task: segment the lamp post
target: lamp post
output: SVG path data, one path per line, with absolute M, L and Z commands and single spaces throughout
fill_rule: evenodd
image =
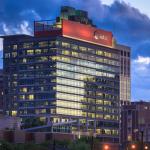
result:
M 132 144 L 131 147 L 132 150 L 135 150 L 136 149 L 136 145 L 134 144 Z
M 141 135 L 141 150 L 143 150 L 143 144 L 144 142 L 143 141 L 144 131 L 140 131 Z
M 144 150 L 148 150 L 148 146 L 146 146 L 148 145 L 144 146 Z
M 56 150 L 56 142 L 54 138 L 53 143 L 53 150 Z
M 134 133 L 138 132 L 141 133 L 140 144 L 140 150 L 144 150 L 144 131 L 143 130 L 139 131 L 139 129 L 135 129 L 134 132 Z
M 93 150 L 94 144 L 94 138 L 92 134 L 91 141 L 91 150 Z
M 109 150 L 109 146 L 108 145 L 104 145 L 104 150 Z

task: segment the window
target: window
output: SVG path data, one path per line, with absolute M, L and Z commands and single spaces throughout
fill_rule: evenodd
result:
M 50 41 L 49 44 L 50 47 L 52 47 L 56 46 L 56 41 Z M 58 44 L 58 43 L 57 42 L 57 44 Z
M 10 58 L 10 53 L 5 53 L 5 58 Z
M 17 45 L 13 45 L 13 50 L 16 50 L 17 49 Z
M 12 52 L 12 57 L 16 58 L 15 57 L 17 56 L 17 52 Z
M 17 116 L 17 111 L 12 111 L 12 116 Z
M 23 48 L 32 48 L 33 47 L 33 43 L 23 43 Z
M 27 55 L 33 55 L 34 54 L 34 50 L 27 50 Z
M 79 49 L 82 51 L 86 51 L 88 49 L 85 47 L 79 46 Z
M 39 42 L 39 47 L 47 47 L 48 45 L 48 41 L 42 41 L 44 42 Z
M 73 44 L 72 43 L 71 47 L 73 50 L 77 50 L 78 48 L 78 46 Z
M 21 88 L 20 91 L 26 93 L 27 92 L 27 88 Z
M 35 54 L 41 54 L 42 52 L 42 50 L 40 49 L 35 49 Z
M 25 58 L 23 58 L 23 63 L 26 63 L 27 61 L 27 59 Z
M 34 99 L 34 95 L 32 94 L 29 95 L 29 100 L 33 100 Z
M 70 44 L 68 43 L 62 42 L 62 47 L 69 48 L 70 48 Z

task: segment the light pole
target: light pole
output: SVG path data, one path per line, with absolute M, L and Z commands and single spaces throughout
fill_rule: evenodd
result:
M 143 141 L 144 131 L 140 131 L 141 135 L 141 150 L 143 150 L 143 144 L 144 142 Z
M 148 146 L 146 146 L 148 145 L 144 146 L 144 150 L 148 150 Z
M 137 132 L 141 133 L 140 144 L 140 150 L 144 150 L 144 131 L 143 130 L 139 131 L 139 129 L 135 129 L 134 132 L 136 133 Z

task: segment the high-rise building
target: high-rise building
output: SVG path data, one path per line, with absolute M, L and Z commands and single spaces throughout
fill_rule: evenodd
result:
M 125 105 L 130 103 L 131 101 L 131 70 L 130 72 L 131 67 L 130 69 L 131 64 L 130 59 L 131 61 L 130 55 L 131 57 L 130 53 L 131 53 L 130 47 L 118 44 L 116 44 L 116 47 L 119 51 L 120 49 L 121 54 L 120 61 L 120 100 L 122 105 Z
M 3 106 L 4 108 L 3 103 L 3 71 L 4 70 L 0 69 L 0 114 L 3 114 Z
M 24 35 L 20 35 L 4 36 L 4 55 L 5 91 L 4 95 L 5 101 L 5 112 L 10 115 L 14 116 L 18 116 L 22 118 L 23 122 L 31 118 L 36 118 L 45 124 L 51 123 L 50 130 L 54 132 L 71 132 L 82 135 L 88 135 L 91 133 L 95 135 L 103 142 L 119 143 L 119 118 L 120 100 L 119 102 L 120 92 L 120 58 L 121 52 L 116 47 L 112 33 L 101 29 L 96 28 L 88 18 L 87 12 L 82 11 L 78 11 L 72 8 L 63 7 L 61 16 L 56 22 L 52 21 L 36 21 L 34 24 L 34 36 Z M 68 12 L 72 14 L 74 15 L 68 15 Z

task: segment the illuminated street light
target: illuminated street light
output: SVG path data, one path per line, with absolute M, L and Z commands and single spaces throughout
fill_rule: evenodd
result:
M 131 147 L 131 149 L 135 149 L 136 148 L 135 144 L 132 144 Z
M 148 150 L 148 146 L 145 146 L 144 149 L 147 150 Z
M 109 146 L 108 145 L 104 145 L 104 150 L 108 150 L 109 148 Z

